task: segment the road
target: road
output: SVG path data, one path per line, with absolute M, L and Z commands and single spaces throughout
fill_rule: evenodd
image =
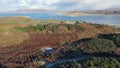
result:
M 48 63 L 46 64 L 46 68 L 54 68 L 52 66 L 65 62 L 69 62 L 75 60 L 81 60 L 90 58 L 94 58 L 92 57 L 85 56 L 87 57 L 82 57 L 70 59 L 67 59 L 59 60 L 54 63 Z

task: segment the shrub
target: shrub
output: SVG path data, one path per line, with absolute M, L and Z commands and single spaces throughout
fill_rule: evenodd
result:
M 120 41 L 120 34 L 110 34 L 106 35 L 100 35 L 101 39 L 102 38 L 113 40 L 116 45 L 116 46 L 120 47 L 120 43 L 119 45 Z
M 74 60 L 73 61 L 65 63 L 63 63 L 59 65 L 58 64 L 58 68 L 81 68 L 81 64 Z
M 114 34 L 112 38 L 113 41 L 115 42 L 116 46 L 120 47 L 120 34 Z
M 109 52 L 110 53 L 114 51 L 116 47 L 113 41 L 105 39 L 98 38 L 96 39 L 92 39 L 88 41 L 84 42 L 85 47 L 84 45 L 85 49 L 89 49 L 85 51 L 93 50 L 91 51 L 95 52 L 100 53 L 98 52 L 102 53 L 105 52 Z
M 86 67 L 93 68 L 97 68 L 95 67 L 100 68 L 119 68 L 120 66 L 120 59 L 110 58 L 90 58 L 92 59 L 88 59 L 84 61 L 83 61 L 81 65 L 85 66 L 83 67 L 86 68 Z
M 52 25 L 51 31 L 57 31 L 57 30 L 59 27 L 59 25 L 54 25 L 53 27 Z
M 22 32 L 35 31 L 44 31 L 45 30 L 45 26 L 40 24 L 39 24 L 35 26 L 22 27 L 17 27 L 13 28 L 14 31 L 21 32 Z
M 89 59 L 84 60 L 77 62 L 79 61 L 75 61 L 75 60 L 70 62 L 66 62 L 59 64 L 57 68 L 120 68 L 120 59 L 112 58 L 91 58 Z
M 77 24 L 79 23 L 75 24 L 77 23 L 73 24 L 63 24 L 69 29 L 67 30 L 72 30 L 81 31 L 85 29 L 83 28 L 82 27 Z
M 68 29 L 69 30 L 73 30 L 73 24 L 64 24 L 64 27 L 65 25 Z

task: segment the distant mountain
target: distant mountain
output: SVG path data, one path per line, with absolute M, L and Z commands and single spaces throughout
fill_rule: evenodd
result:
M 105 9 L 107 10 L 94 10 L 90 12 L 87 13 L 101 14 L 120 14 L 120 10 L 118 9 L 107 9 L 109 10 Z
M 74 16 L 89 15 L 93 14 L 91 15 L 96 14 L 120 14 L 120 9 L 107 9 L 103 10 L 94 10 L 82 11 L 67 11 L 61 12 L 63 15 Z
M 15 10 L 10 12 L 56 12 L 61 13 L 65 14 L 63 13 L 67 14 L 65 13 L 70 14 L 68 13 L 73 14 L 77 14 L 75 13 L 80 14 L 120 14 L 120 9 L 110 9 L 100 10 L 96 10 L 82 11 L 77 10 L 75 11 L 64 11 L 52 10 L 38 9 L 23 9 L 19 10 Z

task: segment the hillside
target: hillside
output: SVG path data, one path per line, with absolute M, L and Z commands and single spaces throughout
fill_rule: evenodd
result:
M 51 62 L 55 62 L 59 59 L 67 59 L 71 58 L 80 57 L 81 55 L 92 54 L 98 54 L 117 55 L 119 56 L 120 55 L 119 46 L 120 37 L 119 36 L 120 28 L 113 26 L 104 25 L 100 24 L 94 24 L 89 22 L 77 21 L 67 21 L 47 20 L 35 20 L 24 17 L 6 17 L 4 18 L 0 18 L 0 56 L 0 66 L 3 68 L 19 68 L 37 68 L 43 66 L 43 65 L 39 63 L 43 61 Z M 45 48 L 47 49 L 51 48 L 54 50 L 51 52 L 47 52 L 46 53 Z
M 78 16 L 91 15 L 102 15 L 100 14 L 107 15 L 116 14 L 120 14 L 120 10 L 116 10 L 112 9 L 111 10 L 107 9 L 109 10 L 106 9 L 104 10 L 97 10 L 85 11 L 72 11 L 60 12 L 64 15 L 74 16 Z

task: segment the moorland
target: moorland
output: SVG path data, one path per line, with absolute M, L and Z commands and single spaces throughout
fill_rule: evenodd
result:
M 120 66 L 120 43 L 119 45 L 120 39 L 120 29 L 119 27 L 106 25 L 100 24 L 94 24 L 90 22 L 80 21 L 71 21 L 51 20 L 37 20 L 25 17 L 3 17 L 1 18 L 0 19 L 0 68 L 119 68 Z

